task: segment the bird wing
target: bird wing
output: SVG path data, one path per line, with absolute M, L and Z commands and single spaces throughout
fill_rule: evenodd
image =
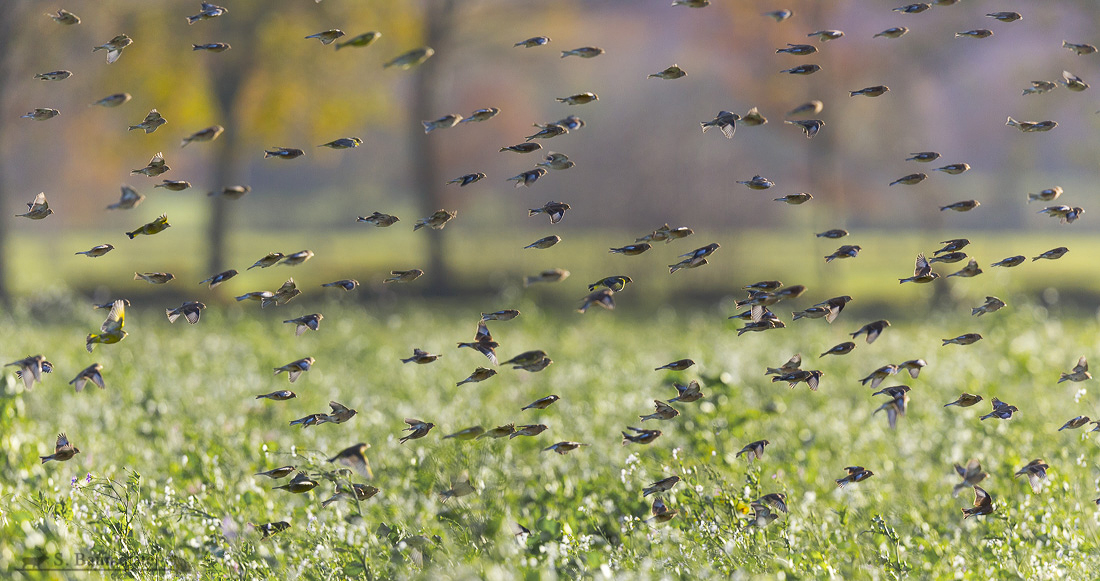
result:
M 914 276 L 924 276 L 930 273 L 931 269 L 930 265 L 923 253 L 917 255 L 915 265 Z
M 1085 356 L 1081 356 L 1077 364 L 1073 369 L 1074 373 L 1080 373 L 1088 371 L 1088 366 L 1087 361 Z
M 118 299 L 114 303 L 109 313 L 107 318 L 101 327 L 102 333 L 113 333 L 122 329 L 124 325 L 125 311 L 125 303 L 122 299 Z
M 71 445 L 64 433 L 60 433 L 57 437 L 55 447 L 55 453 L 60 451 L 65 448 L 71 446 Z

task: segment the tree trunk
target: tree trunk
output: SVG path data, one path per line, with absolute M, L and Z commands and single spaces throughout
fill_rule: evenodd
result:
M 443 208 L 443 183 L 439 170 L 439 154 L 437 142 L 423 132 L 419 121 L 438 118 L 435 96 L 440 92 L 440 74 L 443 69 L 441 57 L 449 43 L 455 5 L 454 0 L 426 0 L 423 20 L 425 28 L 424 44 L 431 47 L 437 52 L 415 70 L 413 82 L 412 109 L 413 118 L 410 122 L 410 163 L 420 204 L 421 217 L 425 217 Z M 444 230 L 427 230 L 423 233 L 428 236 L 428 264 L 425 269 L 433 283 L 433 292 L 437 294 L 447 294 L 453 289 L 453 282 L 445 255 Z

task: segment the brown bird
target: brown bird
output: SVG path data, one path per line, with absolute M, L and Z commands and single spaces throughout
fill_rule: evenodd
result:
M 520 436 L 535 436 L 548 429 L 548 426 L 541 424 L 532 424 L 528 425 L 522 425 L 509 435 L 509 439 L 510 439 Z
M 572 441 L 561 441 L 541 450 L 544 451 L 553 451 L 561 455 L 563 455 L 569 452 L 577 449 L 582 446 L 586 446 L 590 445 Z
M 338 485 L 336 491 L 332 497 L 322 502 L 322 507 L 326 507 L 330 504 L 339 500 L 357 501 L 360 502 L 367 500 L 376 495 L 380 490 L 373 486 L 355 483 L 349 487 L 345 485 Z
M 790 388 L 794 388 L 798 382 L 806 382 L 811 391 L 817 391 L 820 379 L 825 373 L 819 370 L 799 370 L 793 372 L 776 376 L 772 378 L 773 383 L 783 381 L 788 382 Z
M 457 345 L 458 348 L 467 347 L 471 348 L 485 355 L 495 366 L 498 362 L 495 352 L 495 348 L 499 346 L 493 339 L 484 321 L 479 321 L 476 331 L 474 341 L 466 343 L 460 341 Z
M 775 368 L 768 367 L 766 370 L 765 375 L 781 375 L 791 373 L 799 370 L 802 362 L 802 358 L 800 354 L 795 354 L 779 367 Z
M 363 477 L 370 479 L 373 475 L 368 459 L 365 455 L 366 449 L 370 448 L 370 445 L 365 443 L 357 443 L 342 450 L 332 457 L 327 460 L 327 462 L 339 462 L 351 468 Z
M 426 364 L 431 363 L 443 356 L 440 355 L 431 354 L 419 348 L 414 348 L 412 356 L 408 358 L 401 359 L 402 363 L 406 363 L 413 362 L 419 364 Z
M 515 427 L 513 423 L 502 425 L 488 430 L 477 437 L 477 439 L 488 438 L 497 439 L 507 437 L 515 432 Z
M 844 355 L 850 353 L 856 346 L 855 342 L 844 342 L 837 345 L 822 353 L 819 357 L 823 357 L 826 355 Z
M 435 423 L 424 422 L 420 420 L 412 418 L 407 418 L 403 421 L 411 427 L 402 430 L 411 432 L 411 433 L 401 438 L 400 443 L 404 443 L 409 440 L 422 438 L 427 435 L 430 430 L 435 427 Z
M 755 441 L 745 445 L 740 451 L 736 453 L 735 457 L 738 457 L 746 453 L 750 464 L 755 460 L 761 459 L 763 455 L 765 447 L 771 443 L 768 439 Z
M 911 282 L 918 283 L 927 283 L 931 282 L 940 276 L 936 273 L 932 272 L 929 260 L 924 257 L 926 256 L 922 253 L 917 255 L 913 276 L 908 278 L 899 279 L 899 283 Z
M 460 386 L 467 383 L 481 382 L 490 378 L 497 374 L 497 370 L 481 367 L 477 367 L 467 378 L 457 383 L 456 386 Z
M 991 413 L 984 415 L 979 419 L 983 421 L 989 418 L 995 418 L 1007 420 L 1010 419 L 1013 413 L 1019 411 L 1017 407 L 1006 403 L 995 397 L 991 400 L 992 408 Z
M 965 468 L 958 464 L 954 464 L 954 468 L 956 472 L 962 479 L 961 483 L 956 484 L 953 490 L 953 497 L 957 497 L 959 492 L 964 489 L 976 485 L 985 479 L 989 474 L 982 471 L 980 462 L 975 459 L 970 459 Z
M 287 390 L 279 390 L 256 396 L 255 399 L 270 399 L 276 401 L 284 401 L 298 397 L 293 391 Z
M 41 463 L 43 464 L 51 460 L 60 461 L 67 461 L 74 457 L 75 454 L 80 453 L 79 449 L 69 442 L 65 434 L 62 433 L 57 436 L 54 454 L 47 456 L 40 456 Z
M 659 400 L 653 400 L 655 405 L 655 413 L 641 416 L 640 417 L 643 422 L 650 419 L 665 420 L 669 420 L 679 415 L 679 411 L 666 403 Z
M 299 471 L 291 481 L 284 485 L 273 487 L 273 490 L 278 489 L 283 489 L 295 494 L 300 494 L 308 492 L 317 486 L 318 482 L 311 479 L 304 471 Z
M 537 409 L 541 410 L 546 408 L 558 401 L 560 397 L 556 395 L 550 395 L 539 399 L 521 408 L 521 412 L 528 409 Z
M 909 372 L 911 378 L 916 379 L 919 375 L 921 370 L 928 365 L 923 359 L 914 359 L 912 360 L 908 360 L 897 365 L 900 373 L 900 370 L 905 370 Z
M 692 380 L 687 386 L 678 383 L 674 383 L 674 388 L 678 391 L 678 396 L 669 400 L 670 403 L 678 401 L 686 403 L 697 401 L 705 396 L 701 391 L 700 385 L 698 381 Z
M 974 484 L 973 489 L 975 493 L 974 508 L 965 508 L 961 509 L 964 515 L 964 520 L 972 516 L 978 516 L 991 514 L 994 510 L 992 503 L 992 498 L 985 490 Z
M 682 479 L 678 476 L 671 476 L 653 483 L 643 489 L 643 497 L 646 497 L 652 494 L 666 492 L 672 489 Z
M 1071 381 L 1078 382 L 1087 380 L 1092 378 L 1091 374 L 1088 371 L 1088 364 L 1085 356 L 1081 356 L 1076 365 L 1070 373 L 1061 373 L 1058 382 Z
M 979 395 L 975 395 L 964 392 L 954 401 L 944 405 L 943 407 L 946 407 L 954 405 L 961 407 L 969 407 L 975 405 L 984 399 Z
M 654 516 L 646 521 L 654 521 L 658 523 L 664 523 L 670 521 L 678 514 L 678 510 L 668 508 L 661 497 L 656 497 L 653 502 L 652 507 L 652 513 Z
M 1058 431 L 1061 431 L 1068 429 L 1076 429 L 1082 427 L 1090 422 L 1090 418 L 1087 416 L 1078 416 L 1066 422 Z
M 255 475 L 265 476 L 274 479 L 281 479 L 295 472 L 296 467 L 292 465 L 287 465 L 266 471 L 255 473 Z
M 1047 469 L 1050 467 L 1041 458 L 1033 460 L 1015 473 L 1015 476 L 1025 476 L 1027 477 L 1034 492 L 1038 493 L 1041 488 L 1042 482 L 1046 477 Z
M 885 328 L 890 326 L 889 320 L 879 320 L 866 324 L 855 332 L 850 334 L 853 339 L 864 333 L 868 344 L 875 342 L 874 341 L 878 338 Z
M 636 433 L 632 435 L 624 431 L 622 432 L 623 438 L 622 445 L 626 445 L 627 443 L 650 444 L 663 434 L 660 430 L 650 430 L 640 429 L 632 427 L 626 428 Z
M 687 358 L 683 359 L 677 360 L 654 369 L 654 371 L 668 369 L 666 370 L 681 371 L 685 370 L 696 364 L 693 360 Z
M 847 484 L 856 482 L 860 482 L 869 478 L 875 474 L 872 471 L 865 469 L 861 466 L 850 466 L 845 468 L 848 474 L 847 476 L 836 480 L 837 485 L 842 488 Z
M 942 339 L 944 347 L 949 344 L 966 345 L 970 345 L 977 342 L 983 338 L 979 333 L 967 333 L 951 339 Z

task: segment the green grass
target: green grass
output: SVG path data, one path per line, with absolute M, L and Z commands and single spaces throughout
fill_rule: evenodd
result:
M 1044 309 L 1023 302 L 975 320 L 962 310 L 896 322 L 877 341 L 843 357 L 815 357 L 867 321 L 846 312 L 833 324 L 800 320 L 785 329 L 739 337 L 718 306 L 692 311 L 630 308 L 630 289 L 618 296 L 623 308 L 580 315 L 563 308 L 539 308 L 527 294 L 482 307 L 522 309 L 515 321 L 490 324 L 505 359 L 527 349 L 545 349 L 555 363 L 539 374 L 505 369 L 487 382 L 454 387 L 485 359 L 453 344 L 470 339 L 480 308 L 394 297 L 386 306 L 322 302 L 322 330 L 298 337 L 280 320 L 312 312 L 296 303 L 276 309 L 210 307 L 198 325 L 169 324 L 158 310 L 130 310 L 125 341 L 84 352 L 82 338 L 103 320 L 65 293 L 43 293 L 0 316 L 3 329 L 20 329 L 4 342 L 4 362 L 41 352 L 58 367 L 30 392 L 6 369 L 0 384 L 0 565 L 5 571 L 29 561 L 73 565 L 83 553 L 133 563 L 169 562 L 207 578 L 416 578 L 667 577 L 694 579 L 733 575 L 805 578 L 1089 578 L 1100 566 L 1097 543 L 1100 466 L 1095 459 L 1097 435 L 1056 429 L 1075 415 L 1100 415 L 1091 383 L 1055 385 L 1059 373 L 1096 348 L 1095 318 L 1056 320 Z M 324 472 L 327 457 L 356 442 L 366 442 L 379 495 L 361 504 L 319 505 L 334 488 L 326 482 L 308 495 L 291 495 L 252 473 L 285 464 Z M 893 378 L 913 388 L 909 413 L 893 432 L 874 409 L 884 402 L 856 381 L 880 365 L 920 357 L 929 362 L 919 379 Z M 677 406 L 682 415 L 659 426 L 664 435 L 650 446 L 622 446 L 619 431 L 652 410 L 652 400 L 673 397 L 672 382 L 700 378 L 706 398 Z M 997 512 L 990 516 L 961 520 L 972 497 L 951 498 L 952 463 L 981 459 Z M 762 373 L 797 352 L 826 374 L 817 393 L 772 382 Z M 551 429 L 536 438 L 459 442 L 442 436 L 476 424 L 487 428 L 508 423 L 546 423 Z M 665 499 L 681 513 L 667 525 L 651 524 L 642 487 L 673 473 L 684 479 Z M 977 420 L 989 407 L 942 408 L 962 391 L 997 397 L 1022 409 L 1011 421 Z M 748 503 L 769 492 L 786 492 L 791 511 L 764 529 L 747 525 Z M 349 423 L 300 429 L 287 422 L 326 409 L 331 398 L 360 411 Z M 64 383 L 93 360 L 103 364 L 107 387 L 76 393 Z M 1051 465 L 1047 487 L 1035 494 L 1013 471 L 1039 456 Z M 38 464 L 63 430 L 83 452 L 67 463 Z M 316 366 L 292 385 L 270 369 L 311 354 Z M 438 425 L 426 438 L 398 444 L 404 417 L 417 417 Z M 478 493 L 442 504 L 437 496 L 465 471 Z M 852 463 L 873 469 L 874 478 L 841 490 L 832 482 Z M 747 441 L 770 439 L 763 461 L 750 465 L 734 455 Z M 292 528 L 264 542 L 245 524 L 284 521 Z M 976 330 L 986 339 L 970 347 L 941 347 L 938 339 Z M 431 365 L 401 365 L 414 346 L 445 355 Z M 591 444 L 564 457 L 539 450 L 562 439 Z M 653 367 L 687 356 L 699 364 L 682 373 L 653 372 Z M 546 411 L 520 411 L 520 407 L 552 392 L 563 398 Z M 289 386 L 299 398 L 273 403 L 253 396 Z M 524 542 L 512 535 L 514 521 L 533 531 Z

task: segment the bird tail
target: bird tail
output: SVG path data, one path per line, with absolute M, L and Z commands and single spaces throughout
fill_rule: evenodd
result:
M 981 316 L 981 313 L 984 313 L 983 309 L 979 307 L 980 308 L 972 308 L 972 316 Z
M 669 265 L 669 270 L 670 274 L 674 273 L 679 270 L 683 268 L 680 264 L 677 264 L 673 265 Z
M 166 315 L 170 323 L 174 323 L 176 319 L 180 316 L 180 312 L 175 312 L 170 309 L 166 309 Z
M 837 257 L 834 255 L 824 256 L 826 264 L 827 263 L 829 263 L 835 259 Z
M 524 288 L 528 287 L 535 282 L 539 281 L 538 277 L 529 276 L 524 278 Z
M 132 232 L 127 232 L 126 234 L 130 240 L 134 239 L 139 231 L 134 231 Z
M 1009 115 L 1006 122 L 1006 126 L 1014 127 L 1018 127 L 1019 126 L 1019 122 L 1014 119 L 1010 116 Z
M 1070 374 L 1062 373 L 1060 374 L 1060 378 L 1057 383 L 1061 383 L 1068 380 L 1070 376 Z
M 130 125 L 129 127 L 128 125 L 128 130 L 141 129 L 141 127 L 137 125 Z
M 425 134 L 427 134 L 431 132 L 435 127 L 432 122 L 428 121 L 422 121 L 423 127 L 424 125 L 424 130 Z
M 43 464 L 49 461 L 54 459 L 53 456 L 40 456 L 41 463 Z

